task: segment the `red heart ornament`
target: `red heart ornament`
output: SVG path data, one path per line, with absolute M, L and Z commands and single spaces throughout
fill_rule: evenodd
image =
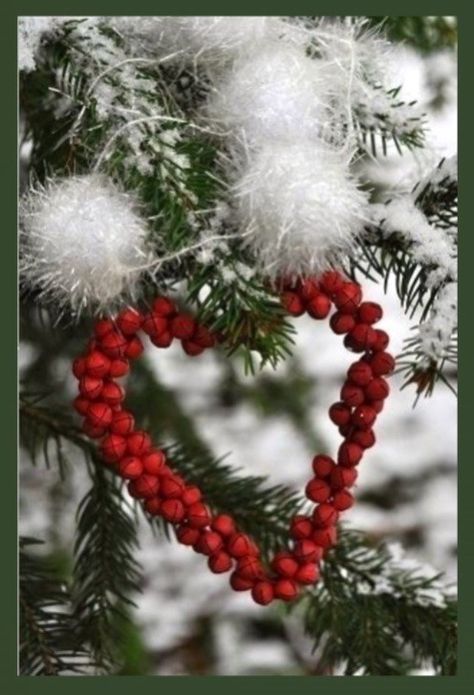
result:
M 268 567 L 263 563 L 258 546 L 249 536 L 238 529 L 231 516 L 224 514 L 214 515 L 203 500 L 203 493 L 197 486 L 188 484 L 172 468 L 163 451 L 155 448 L 147 432 L 135 428 L 134 416 L 123 407 L 125 391 L 115 380 L 128 372 L 130 363 L 143 353 L 143 344 L 137 334 L 141 329 L 156 347 L 166 348 L 177 338 L 188 355 L 195 356 L 216 345 L 216 337 L 190 315 L 179 312 L 172 299 L 158 297 L 147 314 L 131 309 L 123 310 L 114 321 L 108 319 L 96 321 L 94 338 L 90 341 L 86 353 L 74 360 L 73 371 L 79 383 L 79 395 L 74 402 L 75 410 L 84 417 L 83 430 L 89 437 L 101 440 L 100 448 L 104 463 L 127 481 L 130 495 L 140 500 L 149 514 L 161 517 L 175 526 L 178 541 L 207 556 L 209 569 L 215 573 L 231 572 L 230 585 L 236 591 L 250 591 L 255 602 L 265 605 L 276 599 L 291 601 L 297 597 L 301 587 L 318 582 L 323 555 L 337 540 L 336 524 L 341 513 L 353 506 L 354 498 L 349 490 L 355 483 L 357 476 L 356 468 L 367 449 L 376 442 L 372 427 L 390 391 L 385 378 L 394 370 L 394 358 L 387 351 L 388 335 L 372 326 L 383 317 L 379 304 L 363 301 L 359 284 L 347 280 L 337 271 L 329 271 L 318 280 L 308 279 L 294 283 L 283 283 L 281 302 L 290 315 L 299 316 L 306 312 L 317 321 L 326 318 L 334 304 L 336 309 L 329 322 L 333 332 L 344 336 L 344 346 L 362 356 L 348 370 L 341 392 L 341 400 L 330 407 L 329 415 L 344 439 L 335 458 L 319 453 L 312 461 L 313 476 L 306 485 L 306 497 L 316 504 L 310 516 L 296 515 L 290 524 L 288 547 L 277 553 Z

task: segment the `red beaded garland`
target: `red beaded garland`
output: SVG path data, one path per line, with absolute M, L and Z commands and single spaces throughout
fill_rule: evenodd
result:
M 147 432 L 135 429 L 134 415 L 121 407 L 126 391 L 115 381 L 129 372 L 130 361 L 139 358 L 144 348 L 138 332 L 142 330 L 156 347 L 166 348 L 177 338 L 188 355 L 197 356 L 221 340 L 192 316 L 180 312 L 173 301 L 166 297 L 157 297 L 146 315 L 133 308 L 122 309 L 115 320 L 103 319 L 96 322 L 94 329 L 95 338 L 89 342 L 85 353 L 74 360 L 72 370 L 79 383 L 79 396 L 74 399 L 74 409 L 84 417 L 83 430 L 87 436 L 101 440 L 100 449 L 104 462 L 127 481 L 130 495 L 141 500 L 147 512 L 176 525 L 176 539 L 208 557 L 208 568 L 216 574 L 233 570 L 229 583 L 235 591 L 250 591 L 255 603 L 267 605 L 275 599 L 290 601 L 296 598 L 300 587 L 318 582 L 323 553 L 337 542 L 336 525 L 339 515 L 353 505 L 354 497 L 350 491 L 357 479 L 357 467 L 365 451 L 375 444 L 375 436 L 372 427 L 389 393 L 386 377 L 394 371 L 395 361 L 386 350 L 390 339 L 384 330 L 372 328 L 382 318 L 383 312 L 379 304 L 363 301 L 359 284 L 346 280 L 338 271 L 329 271 L 317 280 L 282 281 L 281 303 L 290 315 L 299 316 L 305 313 L 317 320 L 327 318 L 333 304 L 337 309 L 328 321 L 334 333 L 344 336 L 344 343 L 351 351 L 363 353 L 349 368 L 338 400 L 329 407 L 329 416 L 344 438 L 335 460 L 324 454 L 317 454 L 312 461 L 313 476 L 306 485 L 306 497 L 316 504 L 310 515 L 296 515 L 290 522 L 288 547 L 276 553 L 267 567 L 259 557 L 260 551 L 250 536 L 241 531 L 229 514 L 214 515 L 204 503 L 200 488 L 185 481 L 174 471 L 164 452 L 155 448 Z

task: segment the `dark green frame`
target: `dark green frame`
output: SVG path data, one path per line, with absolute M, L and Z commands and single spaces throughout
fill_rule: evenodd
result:
M 126 692 L 132 684 L 124 677 L 90 677 L 85 686 L 81 678 L 61 679 L 59 683 L 17 676 L 17 531 L 15 522 L 17 511 L 17 384 L 16 379 L 17 317 L 17 279 L 16 264 L 17 242 L 16 201 L 17 194 L 16 107 L 16 20 L 20 15 L 147 15 L 162 14 L 191 15 L 224 13 L 228 14 L 281 15 L 341 14 L 368 15 L 457 15 L 459 19 L 460 43 L 460 84 L 464 84 L 460 106 L 460 123 L 464 146 L 460 158 L 461 182 L 468 181 L 469 158 L 465 154 L 469 137 L 465 124 L 472 123 L 473 107 L 472 82 L 465 79 L 474 61 L 474 40 L 468 36 L 474 11 L 462 8 L 461 2 L 391 2 L 391 9 L 376 2 L 354 3 L 344 2 L 241 2 L 233 6 L 208 0 L 193 4 L 179 0 L 155 2 L 140 0 L 130 3 L 119 0 L 107 3 L 103 0 L 64 3 L 56 0 L 28 1 L 0 10 L 2 34 L 0 44 L 4 102 L 0 110 L 2 147 L 2 226 L 1 281 L 3 286 L 2 337 L 0 344 L 3 370 L 2 381 L 3 404 L 1 421 L 5 428 L 2 462 L 3 500 L 1 504 L 3 564 L 0 572 L 1 592 L 1 683 L 6 693 L 45 691 L 57 687 L 79 693 L 86 687 L 93 692 Z M 468 456 L 470 434 L 474 428 L 468 425 L 469 411 L 460 413 L 460 454 L 459 495 L 460 557 L 459 561 L 460 621 L 459 674 L 453 677 L 397 677 L 341 678 L 279 677 L 169 677 L 157 681 L 150 677 L 128 677 L 138 680 L 141 692 L 164 689 L 176 692 L 202 691 L 219 694 L 224 687 L 229 694 L 252 686 L 278 695 L 296 688 L 299 693 L 312 692 L 395 693 L 406 692 L 429 693 L 448 692 L 468 692 L 474 685 L 473 590 L 474 555 L 468 535 L 474 507 L 470 501 L 470 483 L 474 484 L 474 468 Z M 461 278 L 469 277 L 467 252 L 474 252 L 474 235 L 464 232 L 461 236 Z M 469 393 L 473 378 L 468 360 L 461 360 L 460 397 Z M 467 322 L 461 333 L 461 357 L 469 355 L 473 332 Z M 460 317 L 469 312 L 469 288 L 464 281 L 461 285 Z M 462 206 L 462 230 L 467 230 L 467 221 L 474 204 L 470 195 L 464 200 Z

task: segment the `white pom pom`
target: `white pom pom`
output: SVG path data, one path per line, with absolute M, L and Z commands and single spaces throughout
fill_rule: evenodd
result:
M 106 177 L 87 175 L 49 182 L 44 189 L 33 191 L 23 200 L 20 209 L 22 249 L 20 267 L 23 279 L 30 288 L 38 289 L 45 299 L 60 309 L 78 315 L 85 309 L 109 309 L 122 294 L 134 299 L 141 267 L 147 260 L 145 242 L 146 226 L 137 213 L 132 198 L 119 190 Z
M 238 198 L 238 213 L 247 242 L 254 252 L 262 268 L 271 276 L 319 273 L 336 261 L 340 254 L 349 250 L 367 217 L 367 198 L 350 177 L 346 163 L 336 152 L 325 149 L 323 145 L 315 147 L 307 143 L 289 145 L 273 143 L 263 147 L 250 161 L 240 180 L 235 187 Z
M 318 137 L 324 124 L 326 108 L 323 102 L 326 87 L 324 76 L 318 72 L 318 62 L 307 57 L 302 49 L 271 40 L 233 63 L 231 72 L 226 74 L 210 99 L 206 111 L 207 116 L 232 131 L 234 135 L 242 135 L 251 146 L 269 137 L 275 140 Z

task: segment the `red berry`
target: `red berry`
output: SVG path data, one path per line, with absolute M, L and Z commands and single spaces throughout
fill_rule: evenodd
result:
M 144 317 L 142 327 L 145 333 L 152 337 L 160 335 L 167 331 L 169 327 L 169 323 L 167 319 L 154 313 L 149 313 Z
M 335 509 L 339 511 L 344 511 L 348 509 L 353 506 L 354 502 L 354 498 L 352 494 L 347 490 L 343 489 L 335 494 L 333 500 L 333 504 Z
M 162 333 L 158 335 L 151 335 L 151 342 L 156 346 L 160 348 L 166 348 L 170 346 L 173 340 L 173 336 L 170 331 L 167 330 Z
M 305 489 L 306 497 L 314 502 L 324 502 L 330 497 L 331 491 L 329 485 L 323 480 L 316 478 L 314 478 L 308 482 Z
M 374 354 L 370 361 L 370 365 L 372 369 L 374 376 L 381 376 L 389 374 L 394 370 L 395 365 L 395 361 L 393 357 L 388 353 L 382 351 Z
M 275 597 L 281 599 L 285 601 L 290 601 L 296 597 L 298 593 L 298 588 L 296 584 L 293 580 L 284 578 L 279 580 L 275 583 L 274 590 Z
M 101 378 L 107 375 L 110 369 L 111 361 L 108 357 L 98 350 L 94 350 L 86 357 L 85 362 L 86 370 L 89 376 Z
M 179 314 L 171 320 L 170 326 L 170 330 L 173 336 L 181 340 L 189 340 L 193 335 L 196 328 L 196 322 L 192 316 L 185 314 Z
M 291 523 L 290 532 L 291 537 L 298 540 L 310 537 L 313 530 L 313 526 L 310 518 L 302 515 L 298 515 L 293 518 Z
M 194 547 L 196 551 L 210 556 L 219 551 L 223 548 L 223 542 L 222 538 L 217 532 L 206 530 L 201 533 L 199 538 L 197 542 Z
M 383 351 L 388 347 L 389 343 L 389 337 L 386 332 L 382 330 L 376 329 L 375 332 L 376 336 L 374 344 L 372 347 L 373 352 L 377 352 Z
M 357 430 L 351 435 L 350 440 L 365 449 L 372 447 L 375 443 L 376 440 L 375 435 L 372 429 L 367 429 L 363 430 Z
M 144 471 L 142 461 L 137 457 L 131 456 L 127 456 L 120 460 L 118 467 L 118 470 L 121 476 L 128 479 L 133 479 L 137 478 L 142 475 Z
M 324 549 L 326 549 L 336 544 L 337 538 L 337 530 L 335 526 L 331 526 L 324 528 L 316 529 L 313 534 L 312 539 L 316 544 Z
M 323 319 L 327 317 L 330 311 L 331 307 L 331 301 L 326 295 L 322 294 L 317 294 L 314 298 L 310 300 L 306 307 L 308 313 L 312 318 L 319 319 Z
M 114 330 L 114 323 L 109 319 L 101 319 L 96 322 L 94 328 L 94 332 L 97 338 L 101 339 L 106 335 Z
M 177 538 L 180 543 L 185 545 L 194 546 L 198 540 L 200 535 L 200 531 L 196 528 L 192 528 L 186 525 L 183 525 L 178 528 L 176 532 Z
M 360 352 L 368 350 L 375 344 L 376 336 L 374 329 L 370 326 L 362 323 L 357 323 L 354 327 L 348 334 L 345 339 L 345 344 L 353 350 L 353 351 Z
M 382 400 L 380 401 L 371 401 L 370 405 L 371 405 L 374 410 L 378 413 L 382 412 L 382 411 L 384 407 L 384 401 Z
M 196 503 L 201 501 L 202 497 L 202 494 L 200 490 L 197 486 L 187 486 L 184 490 L 181 496 L 181 500 L 185 506 L 189 506 Z
M 134 336 L 128 340 L 127 346 L 125 350 L 125 357 L 129 359 L 136 359 L 141 356 L 144 350 L 144 347 L 142 342 L 138 336 Z
M 314 510 L 313 515 L 313 521 L 317 527 L 324 527 L 333 526 L 337 521 L 338 517 L 338 513 L 334 506 L 330 504 L 326 503 L 322 503 Z
M 349 423 L 351 419 L 351 410 L 347 405 L 342 402 L 337 402 L 332 405 L 329 410 L 329 416 L 332 422 L 340 427 Z
M 227 549 L 229 553 L 232 557 L 238 558 L 246 556 L 246 555 L 255 554 L 253 545 L 250 538 L 246 534 L 242 533 L 234 533 L 229 539 L 227 543 Z
M 86 358 L 82 357 L 79 357 L 74 359 L 72 366 L 72 371 L 75 377 L 79 380 L 86 372 Z
M 359 307 L 358 312 L 358 320 L 362 323 L 372 325 L 378 322 L 382 318 L 383 314 L 382 307 L 381 309 L 380 305 L 373 302 L 362 302 Z
M 301 316 L 304 312 L 304 305 L 300 297 L 295 292 L 287 291 L 283 292 L 280 298 L 281 303 L 285 310 L 290 314 L 296 317 Z
M 354 385 L 347 381 L 343 386 L 341 390 L 340 395 L 342 400 L 347 406 L 352 407 L 356 407 L 364 403 L 365 399 L 365 395 L 363 390 L 361 387 Z
M 181 479 L 177 476 L 166 476 L 162 478 L 161 487 L 161 492 L 162 496 L 169 498 L 180 498 L 184 490 L 185 486 Z
M 268 605 L 274 598 L 274 591 L 273 586 L 270 582 L 266 581 L 260 581 L 255 584 L 252 588 L 251 592 L 253 600 L 257 603 L 261 605 Z
M 164 453 L 160 450 L 153 450 L 143 456 L 141 460 L 142 460 L 143 466 L 145 472 L 151 475 L 157 475 L 161 474 L 163 466 L 165 462 L 166 458 Z
M 86 398 L 79 396 L 74 399 L 73 404 L 74 409 L 81 415 L 86 415 L 91 402 Z
M 193 336 L 193 340 L 192 342 L 204 348 L 212 348 L 216 342 L 215 338 L 208 328 L 202 325 L 198 325 Z
M 203 353 L 205 349 L 203 346 L 190 340 L 182 340 L 182 347 L 184 352 L 190 356 L 197 356 Z
M 196 528 L 202 528 L 207 526 L 210 524 L 211 518 L 208 508 L 201 502 L 199 502 L 189 506 L 187 510 L 187 514 L 188 522 L 189 526 Z
M 340 312 L 335 312 L 330 320 L 330 326 L 335 334 L 339 335 L 347 333 L 353 329 L 356 323 L 355 318 L 350 314 L 344 314 Z
M 111 434 L 104 438 L 101 444 L 101 454 L 105 461 L 112 463 L 119 461 L 126 453 L 127 443 L 125 438 L 116 434 Z
M 120 404 L 124 400 L 125 396 L 125 392 L 123 387 L 113 381 L 105 382 L 101 392 L 101 396 L 102 400 L 112 406 Z
M 160 316 L 164 316 L 168 317 L 173 315 L 177 313 L 176 307 L 174 303 L 169 299 L 165 297 L 157 297 L 153 303 L 153 313 L 154 313 Z
M 315 474 L 318 478 L 324 478 L 330 475 L 331 472 L 335 465 L 333 459 L 328 456 L 324 455 L 316 455 L 313 459 L 312 463 L 312 467 Z
M 115 331 L 111 331 L 101 338 L 101 345 L 102 349 L 109 357 L 114 358 L 123 357 L 127 343 L 126 339 L 122 334 Z
M 128 487 L 130 494 L 134 497 L 146 499 L 157 495 L 160 486 L 158 478 L 155 476 L 151 476 L 148 474 L 142 474 L 141 476 L 130 482 Z
M 125 375 L 129 372 L 129 363 L 127 359 L 123 358 L 117 358 L 112 360 L 110 364 L 109 375 L 112 378 L 117 378 L 121 377 Z
M 365 388 L 365 394 L 368 399 L 372 401 L 382 400 L 388 397 L 390 390 L 389 386 L 386 380 L 381 377 L 377 377 L 372 380 Z
M 376 420 L 377 413 L 372 407 L 368 405 L 362 404 L 356 408 L 352 416 L 353 424 L 362 429 L 369 429 Z
M 320 575 L 319 566 L 315 563 L 307 563 L 299 567 L 294 577 L 295 581 L 301 584 L 306 585 L 310 585 L 315 583 L 319 579 Z
M 181 522 L 184 518 L 185 514 L 185 510 L 184 506 L 180 500 L 176 499 L 166 499 L 161 502 L 160 509 L 161 514 L 165 520 L 171 523 L 177 523 Z
M 90 438 L 95 439 L 99 439 L 103 437 L 106 433 L 106 429 L 102 427 L 97 427 L 92 424 L 88 419 L 83 423 L 82 428 L 85 434 Z
M 334 302 L 341 313 L 347 313 L 352 314 L 356 312 L 362 297 L 361 289 L 360 286 L 352 282 L 344 282 L 335 295 Z
M 241 577 L 254 580 L 263 577 L 263 571 L 262 566 L 259 560 L 254 556 L 250 555 L 246 555 L 237 559 L 236 571 Z
M 337 490 L 350 487 L 354 484 L 357 478 L 358 474 L 356 468 L 345 468 L 338 465 L 333 471 L 331 475 L 331 486 L 333 490 Z
M 312 279 L 306 279 L 301 282 L 301 286 L 299 288 L 298 293 L 300 297 L 304 303 L 310 302 L 313 298 L 317 296 L 319 292 L 318 285 L 316 281 Z
M 320 280 L 320 284 L 322 288 L 327 294 L 331 296 L 335 294 L 340 291 L 343 287 L 345 283 L 344 278 L 336 271 L 326 271 L 322 276 Z
M 87 411 L 87 417 L 92 425 L 95 427 L 107 428 L 112 422 L 113 414 L 110 406 L 105 403 L 96 401 L 96 402 L 91 403 Z
M 150 515 L 157 516 L 161 514 L 161 499 L 158 497 L 153 497 L 146 500 L 144 504 L 145 509 Z
M 138 430 L 130 434 L 127 438 L 127 447 L 130 454 L 137 456 L 142 456 L 149 452 L 152 446 L 152 442 L 150 436 L 144 431 Z
M 225 537 L 235 534 L 235 524 L 233 520 L 229 515 L 222 514 L 213 518 L 211 525 L 212 529 L 219 533 L 220 535 Z
M 243 591 L 250 590 L 254 584 L 254 580 L 245 578 L 241 576 L 235 572 L 233 572 L 230 577 L 230 584 L 232 588 L 236 591 Z
M 297 571 L 299 566 L 297 561 L 295 559 L 290 553 L 284 552 L 280 552 L 275 555 L 272 561 L 271 566 L 275 573 L 283 577 L 290 578 L 294 576 Z
M 209 557 L 208 563 L 209 569 L 214 573 L 222 573 L 226 572 L 231 569 L 232 565 L 232 558 L 224 551 L 219 551 Z
M 110 427 L 111 432 L 115 434 L 124 435 L 130 434 L 133 430 L 134 426 L 134 419 L 133 415 L 129 412 L 124 410 L 120 410 L 119 412 L 113 413 L 112 421 Z
M 118 315 L 116 323 L 121 332 L 125 335 L 133 335 L 140 329 L 142 321 L 141 315 L 136 311 L 132 309 L 125 309 Z
M 370 365 L 365 362 L 359 360 L 353 363 L 349 368 L 348 373 L 348 377 L 350 381 L 354 384 L 358 386 L 365 386 L 370 383 L 373 378 L 372 371 Z
M 85 398 L 92 400 L 98 398 L 102 391 L 104 382 L 99 378 L 86 375 L 80 379 L 79 386 L 79 390 L 81 395 Z
M 309 562 L 318 562 L 322 557 L 322 551 L 320 547 L 312 540 L 308 539 L 303 540 L 299 541 L 295 544 L 294 555 L 300 563 L 305 564 Z
M 363 449 L 357 444 L 353 442 L 343 442 L 340 447 L 338 453 L 338 463 L 342 466 L 352 467 L 357 465 L 360 461 L 362 457 L 363 453 Z

